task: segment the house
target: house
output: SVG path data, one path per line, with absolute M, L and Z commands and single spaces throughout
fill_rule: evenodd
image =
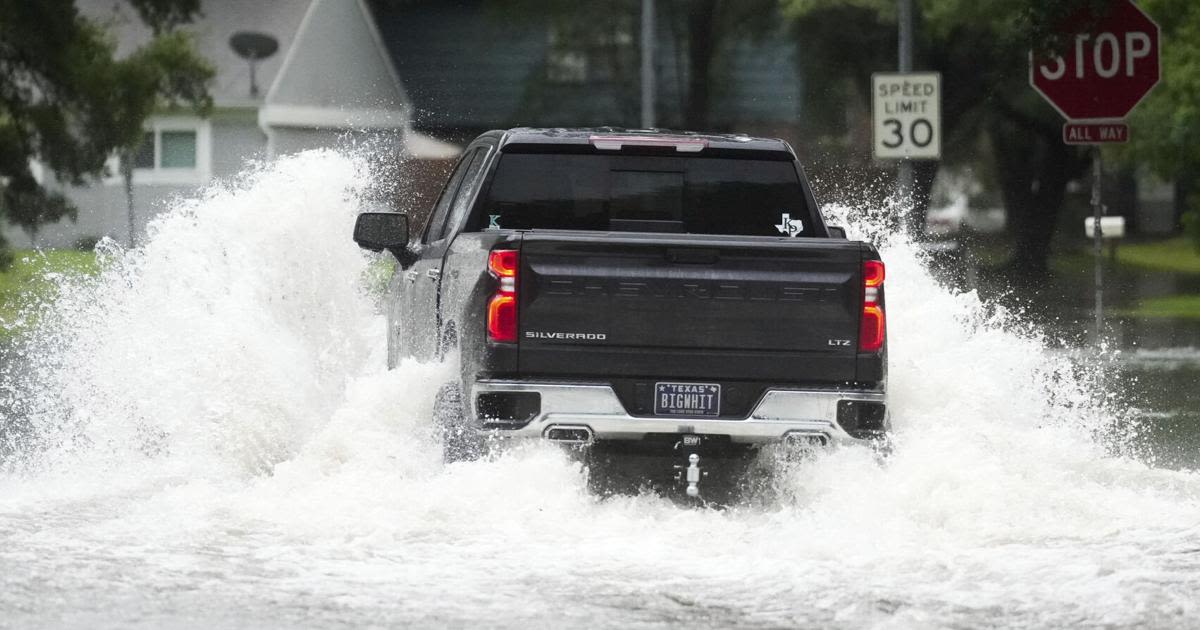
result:
M 144 233 L 147 222 L 175 196 L 186 195 L 215 180 L 232 177 L 243 170 L 247 162 L 312 148 L 337 146 L 343 141 L 374 137 L 374 146 L 437 164 L 456 158 L 460 148 L 411 130 L 412 104 L 365 0 L 203 0 L 202 15 L 185 28 L 193 35 L 199 53 L 212 63 L 217 72 L 210 90 L 215 105 L 210 115 L 201 119 L 189 110 L 158 113 L 146 122 L 144 141 L 133 156 L 132 200 L 126 193 L 118 157 L 111 158 L 106 177 L 88 186 L 64 186 L 47 175 L 43 185 L 61 190 L 79 209 L 78 221 L 44 226 L 37 235 L 37 247 L 68 247 L 107 236 L 126 243 Z M 151 36 L 128 4 L 114 0 L 78 0 L 80 11 L 110 28 L 118 42 L 118 54 L 128 54 Z M 230 40 L 237 33 L 260 33 L 277 43 L 277 52 L 252 64 L 235 51 Z M 5 234 L 17 248 L 32 245 L 30 235 L 9 226 Z
M 202 0 L 202 15 L 188 26 L 199 50 L 218 70 L 211 89 L 215 107 L 204 119 L 188 111 L 162 112 L 147 121 L 145 140 L 134 156 L 132 201 L 126 194 L 118 157 L 110 160 L 109 175 L 94 185 L 64 188 L 48 176 L 45 185 L 60 188 L 80 210 L 78 221 L 44 226 L 36 237 L 38 246 L 64 247 L 106 236 L 127 243 L 144 233 L 146 223 L 174 197 L 241 172 L 248 161 L 371 136 L 409 157 L 404 185 L 418 216 L 423 203 L 434 197 L 460 146 L 484 130 L 501 127 L 610 125 L 636 127 L 639 122 L 638 49 L 637 2 L 626 2 L 616 11 L 601 3 L 578 5 L 553 17 L 489 0 Z M 779 28 L 726 42 L 717 60 L 720 79 L 712 93 L 712 127 L 798 139 L 803 83 L 797 69 L 795 41 Z M 689 70 L 687 49 L 664 12 L 656 30 L 658 126 L 684 128 Z M 117 37 L 119 54 L 127 54 L 150 36 L 125 0 L 76 0 L 83 13 L 107 25 Z M 238 33 L 263 33 L 278 43 L 277 52 L 252 64 L 231 47 L 231 38 Z M 30 235 L 9 226 L 5 233 L 17 247 L 30 245 Z

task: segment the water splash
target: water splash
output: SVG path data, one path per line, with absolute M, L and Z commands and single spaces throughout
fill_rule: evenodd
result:
M 371 176 L 360 159 L 318 151 L 280 160 L 176 205 L 152 226 L 146 245 L 131 252 L 106 244 L 101 276 L 64 285 L 27 346 L 20 387 L 11 366 L 3 382 L 28 429 L 23 463 L 0 475 L 0 567 L 0 605 L 19 626 L 55 618 L 102 625 L 159 625 L 184 618 L 213 625 L 466 624 L 660 625 L 666 623 L 922 627 L 938 625 L 1186 625 L 1199 611 L 1200 475 L 1153 469 L 1112 451 L 1123 409 L 1093 394 L 1091 374 L 1014 315 L 938 285 L 919 252 L 877 217 L 847 205 L 828 209 L 853 235 L 877 242 L 888 265 L 890 393 L 898 447 L 883 466 L 864 449 L 840 449 L 781 471 L 777 501 L 723 511 L 683 510 L 653 495 L 600 500 L 586 493 L 586 472 L 554 449 L 535 445 L 508 453 L 498 461 L 442 466 L 428 423 L 432 394 L 449 376 L 439 365 L 383 370 L 383 324 L 362 279 L 372 264 L 347 238 Z
M 22 360 L 14 367 L 37 375 L 21 402 L 43 460 L 96 450 L 115 460 L 145 456 L 202 466 L 218 460 L 249 470 L 264 471 L 291 456 L 338 406 L 348 378 L 359 371 L 376 347 L 368 331 L 377 323 L 371 303 L 361 296 L 359 283 L 366 261 L 344 234 L 358 207 L 357 197 L 368 184 L 361 162 L 318 151 L 257 168 L 237 181 L 211 186 L 199 198 L 182 200 L 150 225 L 145 246 L 128 252 L 109 240 L 98 247 L 102 270 L 98 277 L 80 279 L 61 285 L 55 301 L 41 306 L 40 329 L 25 344 Z

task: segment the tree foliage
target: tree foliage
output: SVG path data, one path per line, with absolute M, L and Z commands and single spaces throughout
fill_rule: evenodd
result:
M 173 29 L 189 22 L 200 12 L 200 0 L 129 0 L 129 4 L 136 10 L 143 22 L 150 26 L 156 35 Z
M 104 172 L 106 159 L 118 149 L 138 143 L 143 122 L 157 108 L 186 104 L 205 112 L 211 105 L 206 86 L 215 71 L 195 53 L 188 35 L 173 28 L 197 15 L 199 0 L 129 0 L 131 4 L 155 34 L 147 44 L 123 58 L 116 58 L 116 44 L 102 26 L 80 14 L 73 0 L 0 0 L 0 212 L 8 221 L 34 232 L 40 224 L 75 215 L 76 211 L 62 195 L 46 191 L 35 178 L 30 159 L 34 159 L 62 181 L 77 185 Z M 0 240 L 0 264 L 4 263 L 5 244 Z
M 1200 191 L 1194 189 L 1200 177 L 1200 4 L 1190 0 L 1145 0 L 1138 5 L 1156 19 L 1161 29 L 1162 78 L 1158 86 L 1131 116 L 1131 143 L 1118 154 L 1126 161 L 1146 165 L 1162 178 L 1183 183 L 1180 189 L 1191 209 L 1181 217 L 1184 228 L 1200 250 Z

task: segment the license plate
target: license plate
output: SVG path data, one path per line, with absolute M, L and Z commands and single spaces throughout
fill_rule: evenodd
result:
M 674 383 L 656 383 L 655 390 L 654 411 L 655 415 L 718 416 L 720 412 L 720 402 L 721 386 L 716 384 Z

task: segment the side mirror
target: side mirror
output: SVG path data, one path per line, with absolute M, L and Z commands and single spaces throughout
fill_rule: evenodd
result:
M 827 226 L 827 230 L 829 234 L 830 238 L 847 239 L 846 229 L 842 227 Z
M 353 239 L 362 248 L 373 251 L 388 250 L 399 258 L 407 246 L 408 242 L 408 220 L 406 215 L 392 212 L 365 212 L 358 215 L 354 228 Z

